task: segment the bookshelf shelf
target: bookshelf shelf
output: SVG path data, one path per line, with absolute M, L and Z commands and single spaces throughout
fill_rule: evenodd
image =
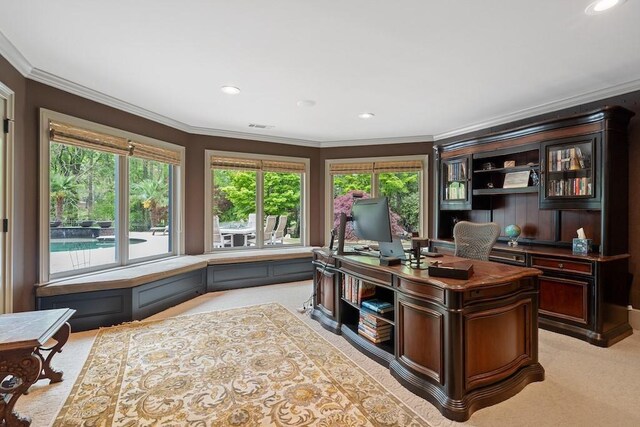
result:
M 388 313 L 383 314 L 377 313 L 371 310 L 369 310 L 355 303 L 354 303 L 343 297 L 340 299 L 352 307 L 366 314 L 370 315 L 387 323 L 393 326 L 395 326 L 394 314 L 393 311 Z

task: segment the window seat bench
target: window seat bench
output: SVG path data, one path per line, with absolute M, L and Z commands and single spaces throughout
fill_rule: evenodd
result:
M 78 331 L 96 328 L 144 318 L 207 292 L 310 279 L 313 275 L 311 246 L 270 250 L 230 251 L 192 256 L 182 256 L 75 277 L 36 285 L 36 309 L 74 308 L 77 312 L 70 321 L 73 330 Z
M 207 261 L 207 292 L 241 288 L 310 279 L 313 277 L 313 268 L 311 262 L 313 258 L 312 247 L 297 247 L 293 248 L 229 251 L 212 253 L 196 256 Z

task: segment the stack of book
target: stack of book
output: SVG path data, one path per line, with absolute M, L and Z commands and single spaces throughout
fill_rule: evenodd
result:
M 346 300 L 356 304 L 361 304 L 365 299 L 373 297 L 375 294 L 375 285 L 361 280 L 350 275 L 343 275 L 342 288 L 342 295 Z
M 361 302 L 361 306 L 366 309 L 372 311 L 376 313 L 383 314 L 393 311 L 393 304 L 386 301 L 375 299 L 366 300 Z
M 375 344 L 384 342 L 390 340 L 391 338 L 392 325 L 368 313 L 361 311 L 358 326 L 358 333 L 365 338 Z

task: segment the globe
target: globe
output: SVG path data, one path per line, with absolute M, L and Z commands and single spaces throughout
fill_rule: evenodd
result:
M 521 229 L 518 225 L 512 224 L 505 227 L 505 232 L 506 236 L 512 239 L 516 239 L 521 233 Z
M 516 246 L 518 245 L 517 240 L 519 236 L 521 233 L 521 229 L 518 225 L 512 224 L 507 226 L 506 226 L 504 230 L 507 237 L 509 237 L 510 241 L 508 243 L 509 246 Z

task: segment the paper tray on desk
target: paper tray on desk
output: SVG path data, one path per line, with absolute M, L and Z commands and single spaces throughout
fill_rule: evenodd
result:
M 453 263 L 450 263 L 434 265 L 430 265 L 428 268 L 428 272 L 430 276 L 437 277 L 441 277 L 459 279 L 468 279 L 473 273 L 473 264 L 469 262 L 457 262 Z

